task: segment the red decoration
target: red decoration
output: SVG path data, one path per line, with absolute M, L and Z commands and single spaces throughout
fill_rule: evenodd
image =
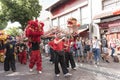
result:
M 120 13 L 120 9 L 116 10 L 113 12 L 113 15 L 119 15 Z

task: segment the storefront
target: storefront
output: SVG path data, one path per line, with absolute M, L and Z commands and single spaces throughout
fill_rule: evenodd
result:
M 112 38 L 115 42 L 117 47 L 116 47 L 119 52 L 120 50 L 120 19 L 114 20 L 116 16 L 113 17 L 109 19 L 106 19 L 109 21 L 97 24 L 100 26 L 100 32 L 101 36 L 106 35 L 106 37 L 108 41 L 109 42 Z M 102 20 L 102 19 L 101 18 L 101 20 Z M 113 20 L 113 21 L 112 22 L 112 20 Z

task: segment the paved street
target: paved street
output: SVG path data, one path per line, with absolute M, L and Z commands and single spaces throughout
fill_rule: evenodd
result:
M 36 70 L 32 71 L 34 72 L 29 72 L 28 64 L 26 65 L 21 65 L 20 63 L 16 63 L 17 70 L 18 71 L 13 73 L 12 71 L 6 72 L 3 71 L 3 63 L 0 63 L 0 80 L 120 80 L 120 73 L 117 68 L 116 70 L 111 68 L 110 66 L 108 67 L 106 66 L 114 63 L 107 64 L 109 63 L 101 63 L 99 66 L 87 64 L 80 63 L 76 63 L 77 65 L 77 69 L 76 71 L 74 70 L 69 69 L 70 73 L 74 74 L 70 77 L 64 77 L 61 71 L 60 77 L 56 77 L 54 74 L 54 65 L 49 62 L 49 58 L 44 56 L 43 57 L 43 72 L 42 74 L 38 74 Z M 115 65 L 119 65 L 119 63 L 115 63 Z

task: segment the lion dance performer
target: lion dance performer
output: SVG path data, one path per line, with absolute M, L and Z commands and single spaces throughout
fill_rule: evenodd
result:
M 0 62 L 2 62 L 3 64 L 4 60 L 4 56 L 5 54 L 4 55 L 5 51 L 5 42 L 7 38 L 8 34 L 7 36 L 3 30 L 0 30 Z
M 36 21 L 30 20 L 28 23 L 28 24 L 25 31 L 26 37 L 28 37 L 29 43 L 30 44 L 32 44 L 32 49 L 30 57 L 30 61 L 29 65 L 30 71 L 33 71 L 33 68 L 36 63 L 38 73 L 42 73 L 42 60 L 41 56 L 40 49 L 39 45 L 41 40 L 39 39 L 41 39 L 41 35 L 43 35 L 44 31 L 43 32 L 44 23 Z

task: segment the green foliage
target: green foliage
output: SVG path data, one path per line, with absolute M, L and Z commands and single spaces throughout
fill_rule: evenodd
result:
M 14 36 L 18 36 L 22 34 L 23 32 L 21 29 L 14 27 L 7 29 L 6 32 L 8 35 Z
M 39 15 L 42 7 L 41 6 L 40 4 L 39 6 L 39 0 L 0 0 L 0 2 L 3 4 L 1 5 L 2 9 L 0 15 L 0 20 L 1 18 L 0 22 L 6 21 L 10 21 L 9 20 L 13 22 L 18 21 L 22 26 L 23 31 L 25 27 L 29 19 L 30 20 L 34 18 L 37 18 Z
M 2 30 L 6 27 L 7 23 L 8 22 L 2 22 L 4 23 L 0 23 L 0 30 Z

